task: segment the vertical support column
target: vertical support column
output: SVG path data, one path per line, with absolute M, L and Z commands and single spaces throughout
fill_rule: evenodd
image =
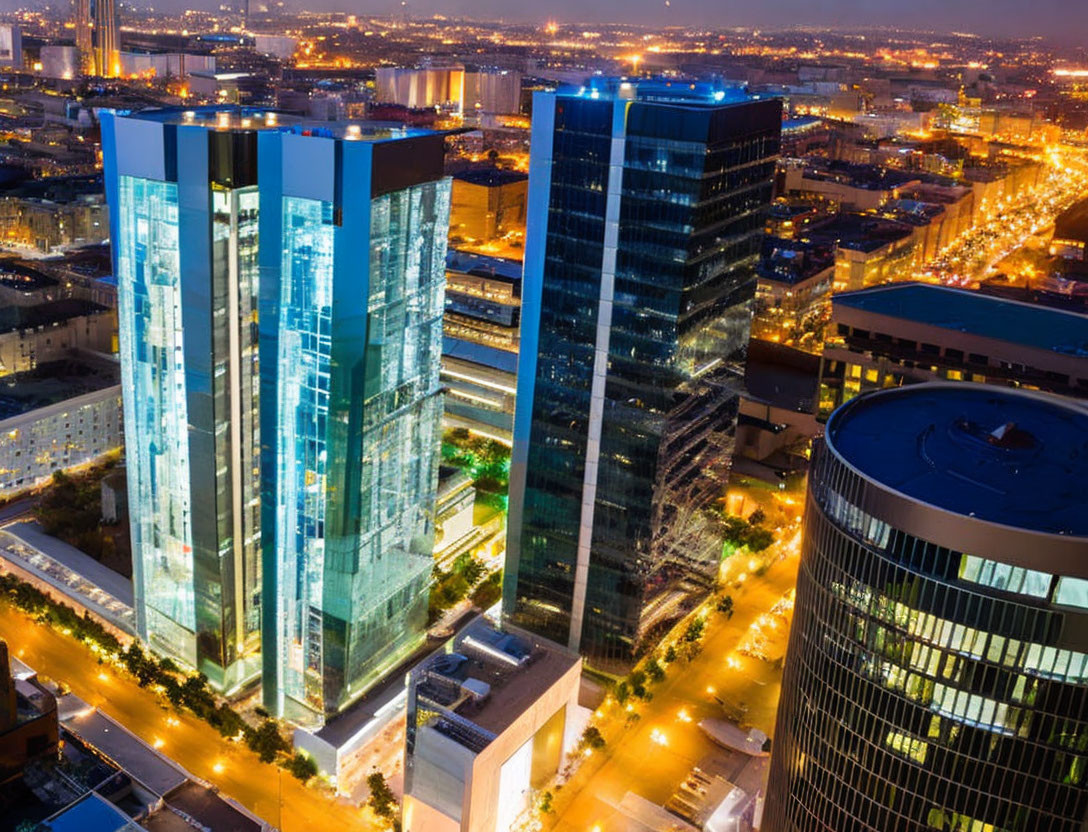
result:
M 608 359 L 618 242 L 622 181 L 626 134 L 626 100 L 614 103 L 610 158 L 605 213 L 605 225 L 590 405 L 577 554 L 574 576 L 571 621 L 568 648 L 578 652 L 581 642 L 593 530 Z

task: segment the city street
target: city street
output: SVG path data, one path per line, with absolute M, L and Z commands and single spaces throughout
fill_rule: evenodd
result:
M 1039 186 L 1015 199 L 1001 205 L 983 223 L 963 234 L 915 275 L 915 279 L 939 281 L 948 285 L 971 286 L 992 276 L 1000 264 L 1035 238 L 1044 241 L 1049 239 L 1055 217 L 1082 195 L 1086 164 L 1084 151 L 1073 147 L 1048 148 L 1041 158 L 1045 166 Z M 1010 274 L 1009 281 L 1015 283 L 1022 275 Z
M 740 717 L 740 724 L 772 734 L 781 681 L 781 663 L 748 658 L 736 652 L 752 628 L 794 585 L 798 566 L 798 536 L 781 543 L 788 555 L 768 568 L 762 576 L 749 578 L 741 589 L 729 590 L 734 600 L 734 615 L 710 614 L 701 652 L 690 664 L 681 659 L 670 666 L 665 681 L 652 687 L 653 699 L 648 703 L 634 703 L 642 718 L 599 753 L 607 757 L 603 764 L 591 758 L 565 788 L 556 799 L 557 814 L 544 816 L 544 825 L 560 832 L 619 832 L 627 827 L 614 808 L 629 790 L 659 805 L 667 801 L 689 770 L 712 754 L 729 754 L 710 741 L 697 726 L 701 719 Z
M 243 745 L 225 740 L 212 727 L 188 713 L 178 713 L 164 706 L 153 692 L 139 688 L 133 680 L 118 675 L 115 669 L 99 665 L 94 654 L 84 645 L 33 620 L 5 604 L 0 604 L 0 635 L 14 653 L 42 676 L 62 683 L 76 695 L 106 713 L 198 777 L 219 788 L 224 795 L 232 798 L 284 832 L 300 832 L 312 829 L 317 818 L 328 829 L 355 831 L 381 829 L 366 810 L 357 808 L 313 788 L 307 788 L 288 773 L 271 764 L 263 764 Z

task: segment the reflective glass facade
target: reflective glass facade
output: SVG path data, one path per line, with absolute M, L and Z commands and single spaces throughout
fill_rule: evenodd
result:
M 334 205 L 326 201 L 283 197 L 283 255 L 279 319 L 276 549 L 281 661 L 274 688 L 285 713 L 299 706 L 318 713 L 332 712 L 363 691 L 420 643 L 426 621 L 441 415 L 438 375 L 441 356 L 445 245 L 449 198 L 448 181 L 418 184 L 371 200 L 369 210 L 370 271 L 366 281 L 349 272 L 347 260 L 338 269 Z
M 221 690 L 232 691 L 259 673 L 260 595 L 260 539 L 257 326 L 258 199 L 251 162 L 255 146 L 252 135 L 213 134 L 196 128 L 173 131 L 169 153 L 163 143 L 157 171 L 148 176 L 131 175 L 110 159 L 115 192 L 120 351 L 124 383 L 137 628 L 152 647 L 203 672 Z
M 844 460 L 831 439 L 816 446 L 812 467 L 796 603 L 777 722 L 763 829 L 775 832 L 806 830 L 955 830 L 959 832 L 1070 832 L 1081 829 L 1088 810 L 1088 616 L 1061 591 L 1064 584 L 1083 579 L 1057 576 L 1072 565 L 1083 570 L 1088 541 L 984 523 L 972 515 L 956 515 L 887 491 L 889 485 L 871 479 L 856 459 Z M 950 470 L 961 491 L 984 483 L 980 459 L 1020 469 L 1002 478 L 1012 489 L 1022 468 L 1053 454 L 1075 453 L 1055 436 L 1036 433 L 1003 446 L 998 439 L 977 447 L 969 446 L 970 403 L 958 403 L 949 409 L 956 422 L 947 433 L 962 450 L 948 461 L 929 455 L 929 467 Z M 1059 471 L 1046 462 L 1054 506 L 1070 503 Z M 929 434 L 945 433 L 945 425 L 918 418 L 923 455 Z M 890 454 L 900 452 L 895 441 L 885 434 L 878 439 Z M 961 478 L 969 468 L 976 480 Z
M 622 673 L 648 644 L 707 593 L 717 574 L 721 547 L 705 531 L 703 510 L 724 493 L 748 333 L 755 264 L 779 141 L 780 104 L 707 89 L 647 83 L 590 91 L 538 95 L 535 100 L 521 350 L 512 471 L 506 611 L 518 625 L 579 650 L 599 669 Z
M 156 649 L 206 673 L 213 684 L 229 693 L 261 673 L 268 708 L 312 725 L 341 708 L 417 648 L 424 640 L 440 440 L 442 315 L 450 188 L 442 173 L 442 136 L 424 131 L 305 128 L 255 111 L 215 108 L 197 111 L 151 111 L 103 120 L 106 180 L 117 251 L 136 604 L 140 634 Z
M 133 555 L 133 577 L 139 629 L 144 638 L 196 667 L 194 565 L 192 551 L 192 503 L 189 476 L 189 457 L 178 242 L 177 184 L 123 176 L 120 183 L 118 259 L 119 344 L 122 370 L 127 447 L 147 448 L 147 454 L 128 454 L 127 464 Z

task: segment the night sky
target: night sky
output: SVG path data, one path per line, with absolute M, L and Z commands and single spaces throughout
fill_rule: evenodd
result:
M 960 31 L 989 36 L 1016 35 L 1058 36 L 1068 42 L 1088 42 L 1088 0 L 667 0 L 626 0 L 551 0 L 534 4 L 521 0 L 408 0 L 412 15 L 437 13 L 544 22 L 550 14 L 559 22 L 628 21 L 653 25 L 764 26 L 816 25 L 837 28 L 892 25 L 939 31 Z M 360 12 L 383 12 L 399 6 L 399 0 L 379 0 L 375 3 L 352 0 L 315 0 L 314 8 L 329 3 L 331 8 Z M 300 0 L 288 0 L 290 6 Z
M 548 0 L 536 3 L 525 0 L 407 0 L 411 16 L 445 15 L 543 24 L 550 18 L 562 23 L 629 22 L 650 25 L 704 26 L 716 28 L 733 26 L 779 28 L 796 25 L 809 25 L 840 29 L 893 26 L 939 32 L 956 31 L 988 36 L 1043 36 L 1088 49 L 1088 0 L 592 0 Z M 382 15 L 400 11 L 401 0 L 286 0 L 290 9 L 312 8 Z M 135 0 L 135 4 L 174 11 L 188 8 L 215 9 L 221 0 Z M 36 5 L 42 0 L 0 0 L 0 12 Z M 66 0 L 51 0 L 55 6 L 66 6 Z

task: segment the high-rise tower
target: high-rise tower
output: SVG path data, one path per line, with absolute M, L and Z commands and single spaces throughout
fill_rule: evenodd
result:
M 152 111 L 103 119 L 103 145 L 117 274 L 138 628 L 152 647 L 206 673 L 218 688 L 232 691 L 263 670 L 265 700 L 277 712 L 313 722 L 340 708 L 421 642 L 425 625 L 439 443 L 441 320 L 450 183 L 442 177 L 442 136 L 431 132 L 288 123 L 274 113 L 210 108 L 196 111 Z
M 589 87 L 534 96 L 528 222 L 511 482 L 505 613 L 518 625 L 580 651 L 598 668 L 622 674 L 652 639 L 694 606 L 717 578 L 722 547 L 706 531 L 706 509 L 724 493 L 737 412 L 759 247 L 780 137 L 781 103 L 711 86 L 653 81 L 598 81 Z
M 834 411 L 815 450 L 808 494 L 796 602 L 776 727 L 763 829 L 772 832 L 975 830 L 979 832 L 1077 832 L 1088 814 L 1088 493 L 1083 476 L 1088 455 L 1088 408 L 1067 398 L 971 385 L 938 382 L 863 394 Z
M 120 73 L 120 44 L 116 10 L 116 0 L 74 0 L 75 15 L 76 46 L 79 53 L 81 72 L 86 75 L 96 75 L 104 77 L 117 77 Z

